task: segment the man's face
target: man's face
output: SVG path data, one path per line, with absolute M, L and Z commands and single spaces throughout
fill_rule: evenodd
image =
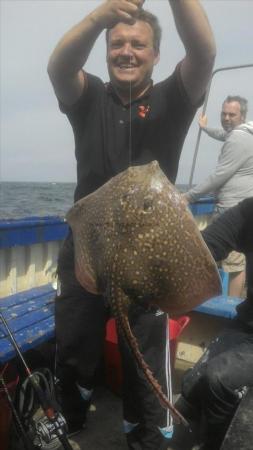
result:
M 154 65 L 159 61 L 159 53 L 155 52 L 153 45 L 153 31 L 148 23 L 141 21 L 137 21 L 132 25 L 118 23 L 115 27 L 110 30 L 108 38 L 107 57 L 108 70 L 111 82 L 120 91 L 126 92 L 131 86 L 133 93 L 139 95 L 146 89 L 150 82 Z
M 221 113 L 221 122 L 223 127 L 225 131 L 230 131 L 232 130 L 239 125 L 244 122 L 244 118 L 241 113 L 241 108 L 239 102 L 235 101 L 231 101 L 233 102 L 224 102 L 223 105 Z

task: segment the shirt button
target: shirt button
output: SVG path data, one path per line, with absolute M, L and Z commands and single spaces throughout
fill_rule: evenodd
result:
M 124 122 L 121 118 L 119 121 L 120 124 L 124 124 Z

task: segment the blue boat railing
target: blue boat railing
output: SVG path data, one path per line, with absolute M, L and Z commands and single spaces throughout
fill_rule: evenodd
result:
M 27 217 L 19 219 L 4 220 L 0 221 L 0 256 L 1 260 L 0 275 L 0 298 L 15 294 L 18 292 L 51 283 L 55 283 L 55 275 L 59 250 L 65 237 L 67 236 L 69 228 L 65 219 L 57 216 L 48 216 L 44 217 Z M 200 229 L 204 228 L 210 220 L 213 210 L 213 199 L 205 197 L 194 204 L 189 205 L 192 212 Z
M 21 219 L 0 221 L 0 249 L 13 247 L 18 245 L 23 246 L 46 242 L 63 240 L 66 236 L 68 232 L 68 226 L 65 220 L 56 216 L 48 216 L 46 217 L 30 217 Z

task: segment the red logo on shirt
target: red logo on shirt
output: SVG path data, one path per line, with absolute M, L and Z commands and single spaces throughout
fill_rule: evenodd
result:
M 141 118 L 145 119 L 147 115 L 150 111 L 150 107 L 148 104 L 147 106 L 143 105 L 139 105 L 138 108 L 138 116 Z

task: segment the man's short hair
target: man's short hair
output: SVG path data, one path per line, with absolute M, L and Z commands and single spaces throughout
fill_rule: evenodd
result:
M 155 15 L 148 11 L 141 8 L 137 13 L 135 17 L 136 19 L 137 20 L 145 22 L 149 24 L 153 31 L 153 46 L 156 53 L 159 53 L 161 39 L 162 33 L 161 27 L 159 23 L 158 19 Z M 110 29 L 106 29 L 106 41 L 108 45 L 109 35 Z
M 241 114 L 245 120 L 247 115 L 248 109 L 248 101 L 244 98 L 240 96 L 232 96 L 230 95 L 224 100 L 223 104 L 226 103 L 234 102 L 238 102 L 240 104 L 240 108 Z

